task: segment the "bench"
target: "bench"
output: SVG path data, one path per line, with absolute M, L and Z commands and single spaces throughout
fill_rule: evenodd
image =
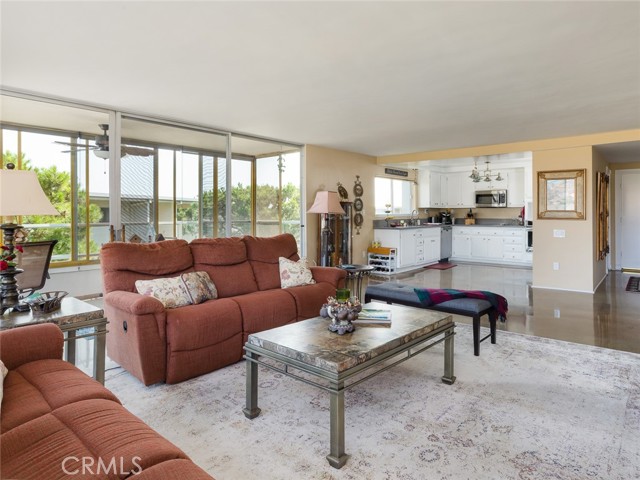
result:
M 496 325 L 498 317 L 498 313 L 488 300 L 469 298 L 462 298 L 451 300 L 427 307 L 423 306 L 414 290 L 415 286 L 388 282 L 368 286 L 365 293 L 364 304 L 374 300 L 383 301 L 389 304 L 398 304 L 470 317 L 473 319 L 473 333 L 474 355 L 479 357 L 480 349 L 480 343 L 490 337 L 491 343 L 496 344 Z M 489 315 L 490 333 L 484 337 L 480 339 L 480 318 L 485 315 Z

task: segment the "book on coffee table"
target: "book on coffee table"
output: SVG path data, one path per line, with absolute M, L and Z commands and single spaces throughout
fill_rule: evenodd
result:
M 358 318 L 351 323 L 363 325 L 366 324 L 370 324 L 391 325 L 391 313 L 389 310 L 369 309 L 362 309 L 358 314 Z

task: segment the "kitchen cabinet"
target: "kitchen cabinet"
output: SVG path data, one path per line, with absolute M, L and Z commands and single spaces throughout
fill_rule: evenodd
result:
M 507 207 L 523 207 L 525 203 L 525 193 L 524 168 L 509 169 L 506 174 L 507 184 L 506 188 L 507 190 Z
M 459 260 L 488 262 L 500 264 L 518 263 L 523 264 L 531 264 L 531 257 L 526 255 L 526 232 L 524 228 L 495 227 L 455 226 L 453 230 L 453 249 L 452 258 Z
M 448 173 L 447 174 L 433 171 L 425 171 L 419 175 L 419 205 L 423 208 L 475 208 L 475 184 L 468 178 L 468 174 L 464 172 Z
M 446 193 L 446 176 L 438 172 L 427 170 L 419 171 L 418 180 L 418 195 L 420 208 L 442 208 L 444 204 L 442 196 L 444 190 Z
M 449 208 L 475 208 L 475 185 L 466 173 L 461 172 L 457 173 L 447 174 L 447 200 L 445 206 Z
M 403 270 L 405 271 L 415 267 L 437 262 L 440 255 L 440 228 L 428 227 L 422 228 L 412 228 L 378 229 L 374 229 L 374 240 L 381 243 L 383 247 L 388 247 L 397 249 L 397 267 L 399 271 Z

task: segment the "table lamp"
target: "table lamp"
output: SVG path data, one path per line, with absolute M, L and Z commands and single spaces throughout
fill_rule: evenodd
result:
M 14 249 L 14 239 L 15 231 L 23 226 L 14 223 L 15 216 L 24 215 L 60 215 L 46 196 L 39 182 L 35 171 L 25 170 L 15 170 L 14 164 L 8 163 L 6 169 L 0 169 L 0 216 L 5 217 L 6 222 L 0 225 L 4 235 L 3 242 L 3 257 L 13 259 Z M 8 267 L 0 271 L 0 314 L 13 309 L 18 305 L 18 290 L 15 276 L 23 271 L 10 264 Z
M 320 262 L 321 266 L 330 266 L 330 255 L 332 250 L 332 246 L 329 241 L 331 232 L 329 227 L 328 214 L 336 214 L 345 215 L 346 213 L 340 203 L 340 198 L 337 192 L 327 191 L 318 191 L 316 195 L 314 203 L 307 213 L 316 213 L 321 214 L 322 223 L 321 236 L 321 247 Z

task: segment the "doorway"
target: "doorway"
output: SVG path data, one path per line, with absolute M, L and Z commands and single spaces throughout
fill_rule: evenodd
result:
M 640 237 L 640 195 L 640 169 L 616 170 L 616 242 L 616 264 L 618 268 L 627 269 L 640 269 L 640 251 L 638 244 Z

